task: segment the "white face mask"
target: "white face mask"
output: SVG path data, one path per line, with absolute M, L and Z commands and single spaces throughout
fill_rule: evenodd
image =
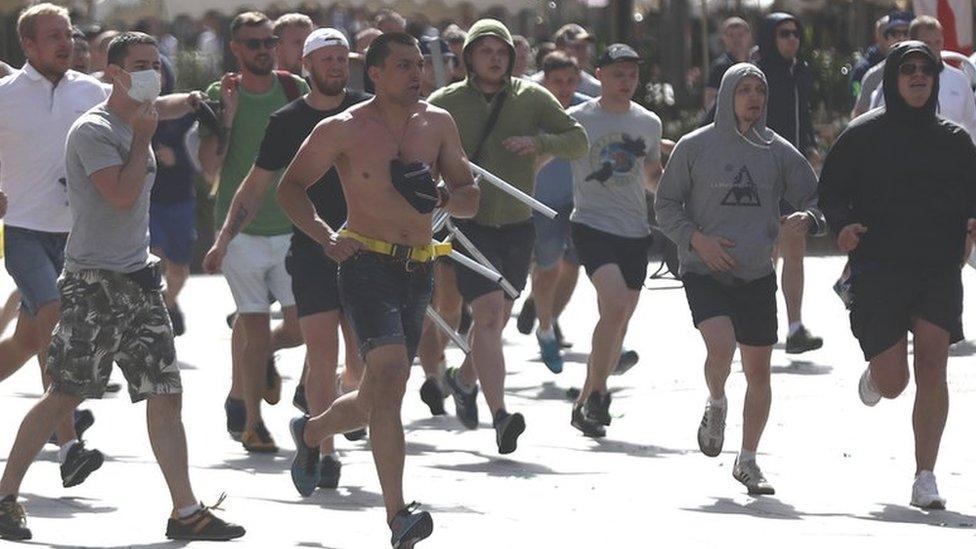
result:
M 141 103 L 153 101 L 160 95 L 161 87 L 160 74 L 154 69 L 130 72 L 131 83 L 128 94 L 132 99 Z

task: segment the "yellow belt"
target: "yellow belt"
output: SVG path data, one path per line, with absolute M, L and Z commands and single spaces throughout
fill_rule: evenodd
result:
M 452 251 L 451 243 L 434 243 L 424 246 L 409 246 L 390 243 L 362 235 L 348 229 L 344 229 L 338 234 L 358 241 L 364 245 L 368 251 L 390 256 L 403 261 L 428 262 L 438 257 L 449 255 Z

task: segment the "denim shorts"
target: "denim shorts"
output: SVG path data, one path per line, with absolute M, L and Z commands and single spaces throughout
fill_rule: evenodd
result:
M 554 268 L 561 259 L 574 264 L 580 264 L 571 234 L 571 227 L 569 217 L 574 206 L 570 205 L 568 207 L 557 209 L 557 217 L 551 219 L 537 212 L 533 212 L 533 222 L 535 229 L 534 258 L 537 266 L 542 269 Z
M 197 237 L 196 224 L 196 199 L 191 199 L 179 202 L 173 203 L 151 202 L 150 207 L 150 233 L 151 247 L 161 249 L 166 260 L 179 265 L 190 265 Z
M 430 302 L 433 290 L 433 262 L 405 262 L 389 256 L 366 251 L 361 251 L 339 265 L 339 293 L 343 312 L 352 325 L 358 339 L 359 353 L 363 358 L 371 350 L 388 345 L 405 345 L 409 365 L 414 360 L 421 335 L 427 306 Z
M 21 294 L 21 306 L 31 316 L 35 316 L 40 307 L 59 300 L 58 279 L 64 265 L 64 254 L 68 233 L 52 233 L 10 226 L 6 226 L 4 233 L 5 266 Z

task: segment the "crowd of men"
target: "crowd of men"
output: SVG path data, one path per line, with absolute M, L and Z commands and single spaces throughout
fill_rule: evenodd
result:
M 557 324 L 583 269 L 596 291 L 598 310 L 583 387 L 569 411 L 569 424 L 587 437 L 603 437 L 611 424 L 609 378 L 639 360 L 622 345 L 644 284 L 655 226 L 674 244 L 691 316 L 707 350 L 704 372 L 708 395 L 697 438 L 705 456 L 721 455 L 728 409 L 725 387 L 738 348 L 747 382 L 742 439 L 732 474 L 752 495 L 776 492 L 755 459 L 771 406 L 770 357 L 777 335 L 776 291 L 782 286 L 788 310 L 787 353 L 809 352 L 824 344 L 802 324 L 803 264 L 807 235 L 831 234 L 850 261 L 838 286 L 868 365 L 857 389 L 866 406 L 900 395 L 909 381 L 907 334 L 913 332 L 916 403 L 913 420 L 917 464 L 910 502 L 922 508 L 944 508 L 933 473 L 948 409 L 946 366 L 949 344 L 962 340 L 962 265 L 971 248 L 967 234 L 976 230 L 975 98 L 968 80 L 941 59 L 941 27 L 935 19 L 895 13 L 878 20 L 878 45 L 855 72 L 854 91 L 874 108 L 855 118 L 822 160 L 811 118 L 812 74 L 800 56 L 804 29 L 797 17 L 777 12 L 762 19 L 754 49 L 751 28 L 741 17 L 727 20 L 720 31 L 727 51 L 713 66 L 705 99 L 706 123 L 675 143 L 663 138 L 661 118 L 633 101 L 645 56 L 623 43 L 595 52 L 587 29 L 569 23 L 533 64 L 529 43 L 492 18 L 417 39 L 391 11 L 352 37 L 298 14 L 241 13 L 229 24 L 230 50 L 238 66 L 202 91 L 175 94 L 166 38 L 133 31 L 114 33 L 90 65 L 65 9 L 41 3 L 22 12 L 16 29 L 28 62 L 0 81 L 0 214 L 4 214 L 6 267 L 18 287 L 20 306 L 14 335 L 0 342 L 0 380 L 37 355 L 46 391 L 23 420 L 0 481 L 0 539 L 31 539 L 18 488 L 43 444 L 58 444 L 63 486 L 78 485 L 103 465 L 104 455 L 81 440 L 95 418 L 77 406 L 108 391 L 113 364 L 123 372 L 132 402 L 146 400 L 150 441 L 174 503 L 165 533 L 169 539 L 233 539 L 246 533 L 197 501 L 190 484 L 174 338 L 187 328 L 176 298 L 187 277 L 194 240 L 196 169 L 214 184 L 216 240 L 202 261 L 206 272 L 223 274 L 234 300 L 225 427 L 248 453 L 278 452 L 272 429 L 262 420 L 262 401 L 275 405 L 283 391 L 273 352 L 304 344 L 307 353 L 292 403 L 303 412 L 288 427 L 295 444 L 290 478 L 301 496 L 342 484 L 335 437 L 370 438 L 394 548 L 409 547 L 432 534 L 433 517 L 404 498 L 405 443 L 400 409 L 414 358 L 425 371 L 420 396 L 433 415 L 444 415 L 448 396 L 465 428 L 479 428 L 479 393 L 483 391 L 500 455 L 516 452 L 528 414 L 506 407 L 503 330 L 531 275 L 531 292 L 518 316 L 519 331 L 536 336 L 544 365 L 561 374 L 565 342 Z M 444 350 L 456 329 L 471 347 L 462 364 L 448 368 Z M 505 281 L 472 270 L 452 252 L 479 259 Z M 557 213 L 552 219 L 513 194 L 532 196 Z M 474 179 L 481 169 L 507 182 L 515 191 Z M 279 303 L 283 321 L 272 327 L 273 303 Z M 339 370 L 340 336 L 346 350 Z

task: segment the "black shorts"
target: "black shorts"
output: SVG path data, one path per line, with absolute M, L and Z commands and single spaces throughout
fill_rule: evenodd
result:
M 530 267 L 534 245 L 535 229 L 531 219 L 525 222 L 498 227 L 491 227 L 467 221 L 454 221 L 456 226 L 519 293 L 525 288 Z M 498 284 L 464 266 L 455 264 L 456 277 L 460 294 L 469 303 L 482 296 L 501 289 Z M 475 257 L 455 240 L 454 242 L 459 252 L 473 259 Z M 514 300 L 506 294 L 505 299 Z
M 285 260 L 285 267 L 290 276 L 297 312 L 299 318 L 311 315 L 341 309 L 338 288 L 338 265 L 324 253 L 323 247 L 316 245 L 301 244 L 291 246 Z
M 878 267 L 865 269 L 861 266 L 853 266 L 852 290 L 853 302 L 850 314 L 851 329 L 861 346 L 865 359 L 869 361 L 904 338 L 911 327 L 911 318 L 921 318 L 949 332 L 951 344 L 963 340 L 962 318 L 963 302 L 963 291 L 960 268 L 951 267 L 947 269 L 906 271 Z
M 685 273 L 682 278 L 686 295 L 696 328 L 704 321 L 714 317 L 725 316 L 729 317 L 733 325 L 737 343 L 759 347 L 774 345 L 777 341 L 777 307 L 776 298 L 777 284 L 775 274 L 738 285 L 725 285 L 710 276 L 692 273 Z
M 580 262 L 584 267 L 588 276 L 592 278 L 595 272 L 605 264 L 618 264 L 627 287 L 632 290 L 640 290 L 647 276 L 648 252 L 653 237 L 629 238 L 612 234 L 578 223 L 571 223 L 572 237 Z

